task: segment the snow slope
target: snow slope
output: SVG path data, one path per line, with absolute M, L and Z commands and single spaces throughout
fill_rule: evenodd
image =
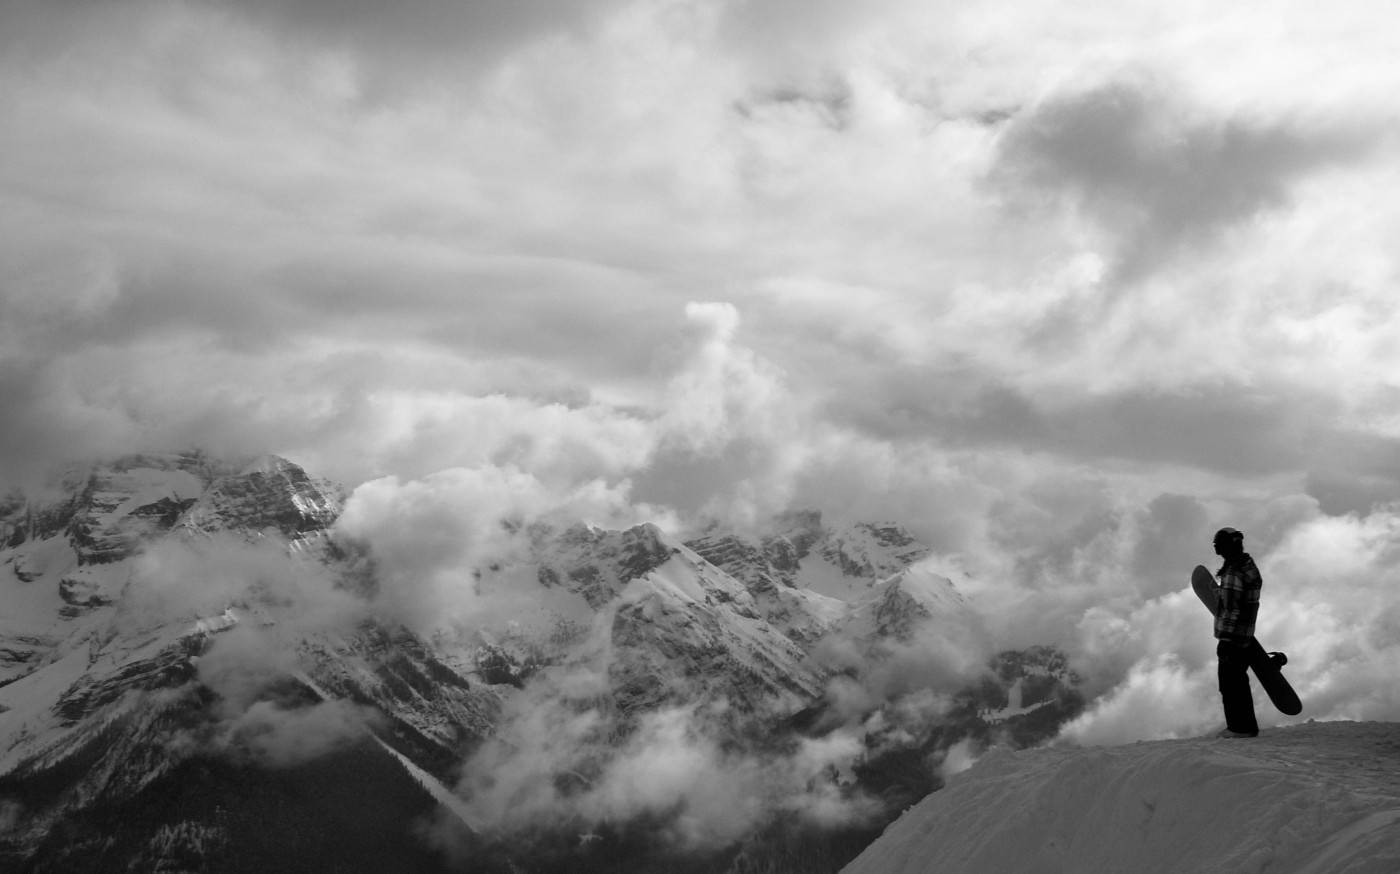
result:
M 1266 731 L 1250 741 L 1207 738 L 1140 743 L 1112 748 L 1051 748 L 1016 752 L 995 751 L 905 813 L 844 870 L 842 874 L 1019 874 L 1130 872 L 1148 874 L 1393 874 L 1400 871 L 1400 723 L 1313 723 Z

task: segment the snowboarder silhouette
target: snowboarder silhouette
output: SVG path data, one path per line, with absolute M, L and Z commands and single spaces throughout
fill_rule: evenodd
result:
M 1226 726 L 1219 736 L 1227 738 L 1256 737 L 1259 731 L 1248 677 L 1249 657 L 1259 606 L 1262 578 L 1251 556 L 1244 549 L 1242 532 L 1226 526 L 1215 534 L 1213 542 L 1215 552 L 1224 560 L 1217 574 L 1219 603 L 1213 633 L 1217 640 L 1218 676 Z

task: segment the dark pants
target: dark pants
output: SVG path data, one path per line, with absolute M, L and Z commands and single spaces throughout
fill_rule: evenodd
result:
M 1232 731 L 1243 733 L 1257 733 L 1258 729 L 1248 675 L 1249 665 L 1249 648 L 1237 646 L 1223 640 L 1217 644 L 1219 685 L 1227 727 Z

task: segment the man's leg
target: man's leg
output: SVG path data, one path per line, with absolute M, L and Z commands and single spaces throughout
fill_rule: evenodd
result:
M 1219 686 L 1228 730 L 1239 734 L 1257 734 L 1258 729 L 1248 675 L 1248 649 L 1223 640 L 1217 645 Z

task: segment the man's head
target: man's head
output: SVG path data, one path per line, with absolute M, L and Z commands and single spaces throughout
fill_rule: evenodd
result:
M 1228 559 L 1242 555 L 1244 551 L 1243 544 L 1243 533 L 1231 527 L 1225 527 L 1217 531 L 1214 537 L 1213 543 L 1216 554 L 1223 558 Z

